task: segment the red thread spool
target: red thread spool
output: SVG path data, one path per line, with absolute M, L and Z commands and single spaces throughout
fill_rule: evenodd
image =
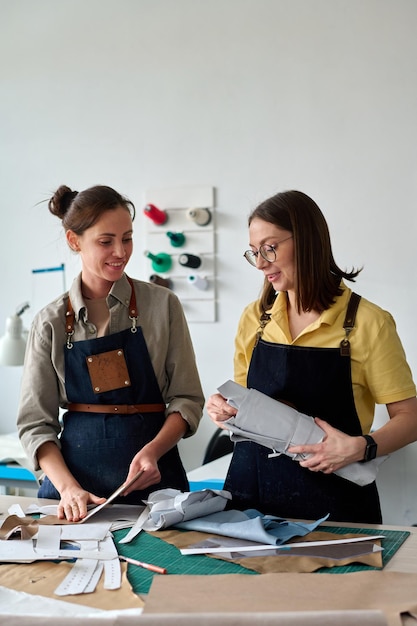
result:
M 164 224 L 168 220 L 168 216 L 166 212 L 157 208 L 154 204 L 147 204 L 144 209 L 144 214 L 148 216 L 155 224 L 160 225 Z

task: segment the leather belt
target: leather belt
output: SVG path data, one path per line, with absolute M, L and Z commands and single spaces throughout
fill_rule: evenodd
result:
M 68 403 L 68 411 L 116 414 L 133 414 L 137 413 L 160 412 L 165 411 L 166 405 L 161 403 L 149 404 L 125 405 L 86 404 L 78 403 Z

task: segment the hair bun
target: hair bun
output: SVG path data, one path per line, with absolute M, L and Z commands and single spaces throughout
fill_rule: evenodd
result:
M 65 185 L 61 185 L 54 194 L 51 198 L 48 203 L 48 207 L 51 213 L 62 219 L 65 215 L 74 199 L 78 195 L 78 191 L 72 191 L 69 187 Z

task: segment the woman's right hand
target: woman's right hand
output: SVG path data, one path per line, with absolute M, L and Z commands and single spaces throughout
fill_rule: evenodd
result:
M 91 503 L 97 505 L 102 503 L 106 500 L 84 490 L 76 480 L 68 468 L 65 462 L 61 452 L 55 442 L 51 441 L 46 441 L 38 448 L 37 453 L 38 462 L 40 467 L 60 494 L 61 499 L 58 505 L 57 512 L 58 519 L 66 519 L 73 522 L 78 522 L 87 515 L 87 505 Z
M 206 408 L 209 416 L 213 421 L 219 428 L 227 429 L 227 426 L 222 423 L 237 414 L 237 409 L 229 405 L 224 397 L 217 393 L 209 397 L 206 404 Z
M 101 498 L 91 493 L 84 490 L 80 487 L 76 487 L 66 488 L 61 494 L 61 499 L 58 505 L 57 514 L 58 519 L 66 519 L 71 522 L 78 522 L 87 515 L 87 505 L 91 503 L 97 505 L 102 504 L 107 498 Z

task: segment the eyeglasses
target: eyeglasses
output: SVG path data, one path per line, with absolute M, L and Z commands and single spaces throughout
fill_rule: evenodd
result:
M 280 244 L 292 238 L 292 235 L 274 245 L 266 244 L 261 245 L 257 251 L 251 250 L 251 249 L 244 252 L 244 256 L 249 263 L 253 266 L 256 267 L 259 252 L 264 260 L 270 263 L 274 262 L 276 259 L 276 251 Z

